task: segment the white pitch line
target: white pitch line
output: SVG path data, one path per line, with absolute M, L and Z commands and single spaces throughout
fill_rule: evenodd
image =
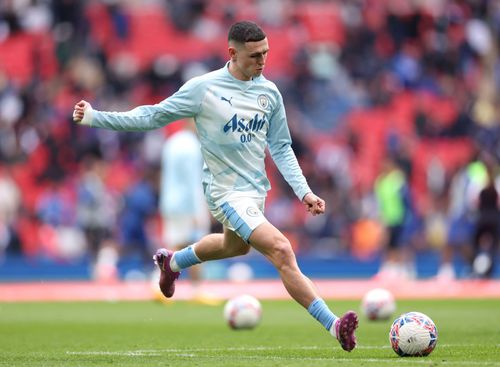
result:
M 221 357 L 202 354 L 205 353 L 217 353 L 223 351 L 232 352 L 283 351 L 305 350 L 318 351 L 329 351 L 334 349 L 329 347 L 307 346 L 298 347 L 276 346 L 272 347 L 262 346 L 254 347 L 205 348 L 177 348 L 155 349 L 149 349 L 129 351 L 67 351 L 66 354 L 71 355 L 90 355 L 136 357 L 159 357 L 167 353 L 178 358 L 193 358 L 216 359 Z M 322 361 L 335 361 L 358 362 L 385 364 L 406 364 L 417 365 L 424 364 L 428 365 L 430 361 L 425 358 L 371 358 L 349 358 L 327 357 L 294 357 L 272 356 L 226 355 L 222 358 L 256 360 L 273 360 Z M 444 366 L 449 365 L 478 366 L 489 366 L 500 367 L 500 362 L 460 361 L 446 361 L 440 360 L 439 364 Z M 473 346 L 469 344 L 437 344 L 441 348 L 451 348 Z M 380 346 L 368 345 L 362 346 L 356 347 L 360 349 L 388 349 L 391 347 L 386 345 Z
M 127 353 L 145 353 L 143 354 L 160 353 L 201 352 L 237 351 L 267 351 L 278 350 L 276 351 L 285 350 L 315 350 L 319 351 L 326 350 L 331 350 L 335 348 L 335 344 L 331 347 L 305 346 L 298 347 L 282 346 L 276 346 L 270 347 L 266 346 L 244 347 L 197 348 L 176 348 L 154 349 L 147 349 L 131 351 L 124 351 L 120 352 L 112 351 L 67 351 L 66 354 L 104 354 Z M 390 349 L 391 345 L 357 345 L 356 349 Z M 440 348 L 455 348 L 472 346 L 472 344 L 438 344 L 436 345 Z M 494 345 L 497 347 L 500 345 Z
M 90 356 L 94 355 L 99 356 L 107 356 L 105 355 L 114 356 L 140 357 L 147 356 L 161 356 L 165 353 L 163 351 L 159 352 L 155 352 L 151 351 L 152 352 L 134 351 L 66 351 L 66 355 L 85 355 Z
M 384 358 L 379 359 L 375 358 L 349 358 L 327 357 L 292 357 L 270 356 L 224 356 L 223 358 L 228 359 L 263 360 L 279 360 L 288 361 L 292 360 L 297 361 L 338 361 L 353 362 L 360 363 L 358 362 L 374 363 L 378 364 L 383 363 L 392 365 L 396 365 L 399 363 L 413 365 L 421 364 L 428 365 L 432 365 L 434 361 L 429 360 L 425 358 L 421 358 L 417 357 L 413 358 L 392 358 L 394 359 Z M 442 361 L 436 362 L 442 365 L 446 365 L 450 364 L 453 365 L 476 366 L 500 366 L 500 362 L 483 362 L 475 361 L 477 362 L 467 361 Z M 203 356 L 197 355 L 196 358 L 215 359 L 219 359 L 219 356 Z
M 337 346 L 332 344 L 332 347 L 304 346 L 299 347 L 283 346 L 276 346 L 270 347 L 266 346 L 244 347 L 197 348 L 176 348 L 154 349 L 137 350 L 132 352 L 139 353 L 161 353 L 194 352 L 203 352 L 236 351 L 250 351 L 293 350 L 315 350 L 319 351 L 326 350 L 332 350 Z M 390 349 L 391 345 L 357 345 L 356 349 Z M 438 344 L 436 345 L 440 348 L 447 348 L 470 347 L 474 346 L 471 344 Z M 78 352 L 68 351 L 67 354 L 90 353 L 118 353 L 116 352 L 97 351 L 95 352 L 90 351 L 88 352 Z M 126 353 L 126 351 L 120 353 Z
M 423 364 L 428 365 L 433 362 L 425 358 L 355 358 L 321 357 L 293 357 L 271 356 L 258 356 L 226 355 L 222 358 L 229 359 L 262 360 L 291 361 L 289 360 L 301 361 L 334 361 L 357 362 L 384 364 L 403 364 L 418 365 Z M 138 350 L 140 351 L 128 351 L 122 352 L 100 351 L 76 352 L 67 351 L 66 353 L 70 355 L 105 355 L 130 357 L 159 356 L 164 355 L 158 351 Z M 173 356 L 179 358 L 189 358 L 218 359 L 222 357 L 218 356 L 201 355 L 194 353 L 192 349 L 167 349 L 161 351 L 164 352 L 174 353 Z M 500 362 L 459 361 L 444 361 L 442 360 L 436 363 L 445 366 L 449 364 L 453 365 L 474 366 L 500 366 Z M 233 350 L 245 350 L 249 351 L 254 350 L 282 350 L 287 348 L 265 348 L 233 348 Z M 202 348 L 195 350 L 201 352 L 212 351 L 229 350 L 222 348 Z M 311 347 L 307 349 L 328 349 L 326 348 L 317 348 Z M 288 348 L 291 349 L 305 349 L 303 348 Z
M 281 360 L 288 361 L 286 360 L 307 361 L 334 361 L 357 362 L 375 363 L 377 364 L 384 363 L 392 365 L 396 365 L 400 363 L 414 365 L 421 364 L 430 365 L 437 363 L 440 365 L 446 365 L 450 364 L 452 365 L 475 366 L 500 366 L 500 362 L 458 361 L 437 361 L 437 362 L 423 358 L 416 357 L 414 358 L 396 358 L 392 359 L 384 358 L 379 359 L 375 358 L 342 358 L 334 357 L 330 358 L 326 357 L 292 357 L 270 356 L 265 356 L 261 357 L 257 356 L 224 356 L 224 358 L 231 358 L 253 360 Z M 209 356 L 196 356 L 196 358 L 207 358 L 212 359 L 221 357 Z

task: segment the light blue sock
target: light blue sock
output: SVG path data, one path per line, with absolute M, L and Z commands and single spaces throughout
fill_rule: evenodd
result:
M 194 245 L 191 245 L 181 250 L 176 252 L 173 257 L 171 263 L 175 262 L 179 269 L 184 269 L 202 262 L 195 253 L 194 249 Z
M 337 316 L 333 314 L 326 304 L 323 299 L 317 298 L 308 306 L 308 312 L 317 320 L 329 331 L 337 317 Z

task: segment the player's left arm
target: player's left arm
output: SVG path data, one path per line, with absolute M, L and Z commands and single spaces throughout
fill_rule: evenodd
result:
M 305 206 L 307 211 L 311 213 L 314 217 L 314 215 L 323 214 L 325 211 L 325 201 L 321 198 L 311 192 L 308 192 L 304 197 L 302 201 Z
M 278 95 L 278 104 L 275 110 L 270 117 L 268 135 L 268 143 L 270 152 L 273 159 L 282 175 L 292 188 L 297 197 L 303 202 L 307 210 L 313 215 L 325 213 L 325 204 L 324 200 L 315 195 L 310 188 L 303 174 L 291 145 L 292 143 L 282 100 L 280 95 Z

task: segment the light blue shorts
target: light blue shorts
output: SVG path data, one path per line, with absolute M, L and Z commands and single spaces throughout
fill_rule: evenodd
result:
M 264 215 L 265 198 L 259 197 L 258 198 L 252 197 L 241 196 L 241 194 L 229 194 L 226 197 L 219 201 L 220 205 L 210 204 L 209 202 L 209 208 L 213 216 L 225 227 L 233 231 L 248 243 L 251 234 L 259 225 L 267 221 Z

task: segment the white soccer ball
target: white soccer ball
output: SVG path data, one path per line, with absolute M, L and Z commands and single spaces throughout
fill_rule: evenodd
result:
M 252 329 L 258 325 L 261 319 L 262 313 L 262 308 L 260 302 L 255 297 L 248 295 L 241 295 L 228 300 L 224 308 L 224 317 L 228 325 L 233 329 Z
M 433 351 L 436 346 L 438 337 L 438 331 L 433 321 L 425 314 L 418 312 L 411 312 L 400 315 L 392 324 L 389 335 L 389 339 L 393 350 L 400 356 L 427 356 Z
M 395 300 L 391 292 L 385 289 L 381 288 L 376 288 L 367 292 L 364 296 L 361 303 L 361 309 L 364 315 L 370 320 L 382 320 L 387 319 L 392 316 L 396 309 L 396 305 Z

